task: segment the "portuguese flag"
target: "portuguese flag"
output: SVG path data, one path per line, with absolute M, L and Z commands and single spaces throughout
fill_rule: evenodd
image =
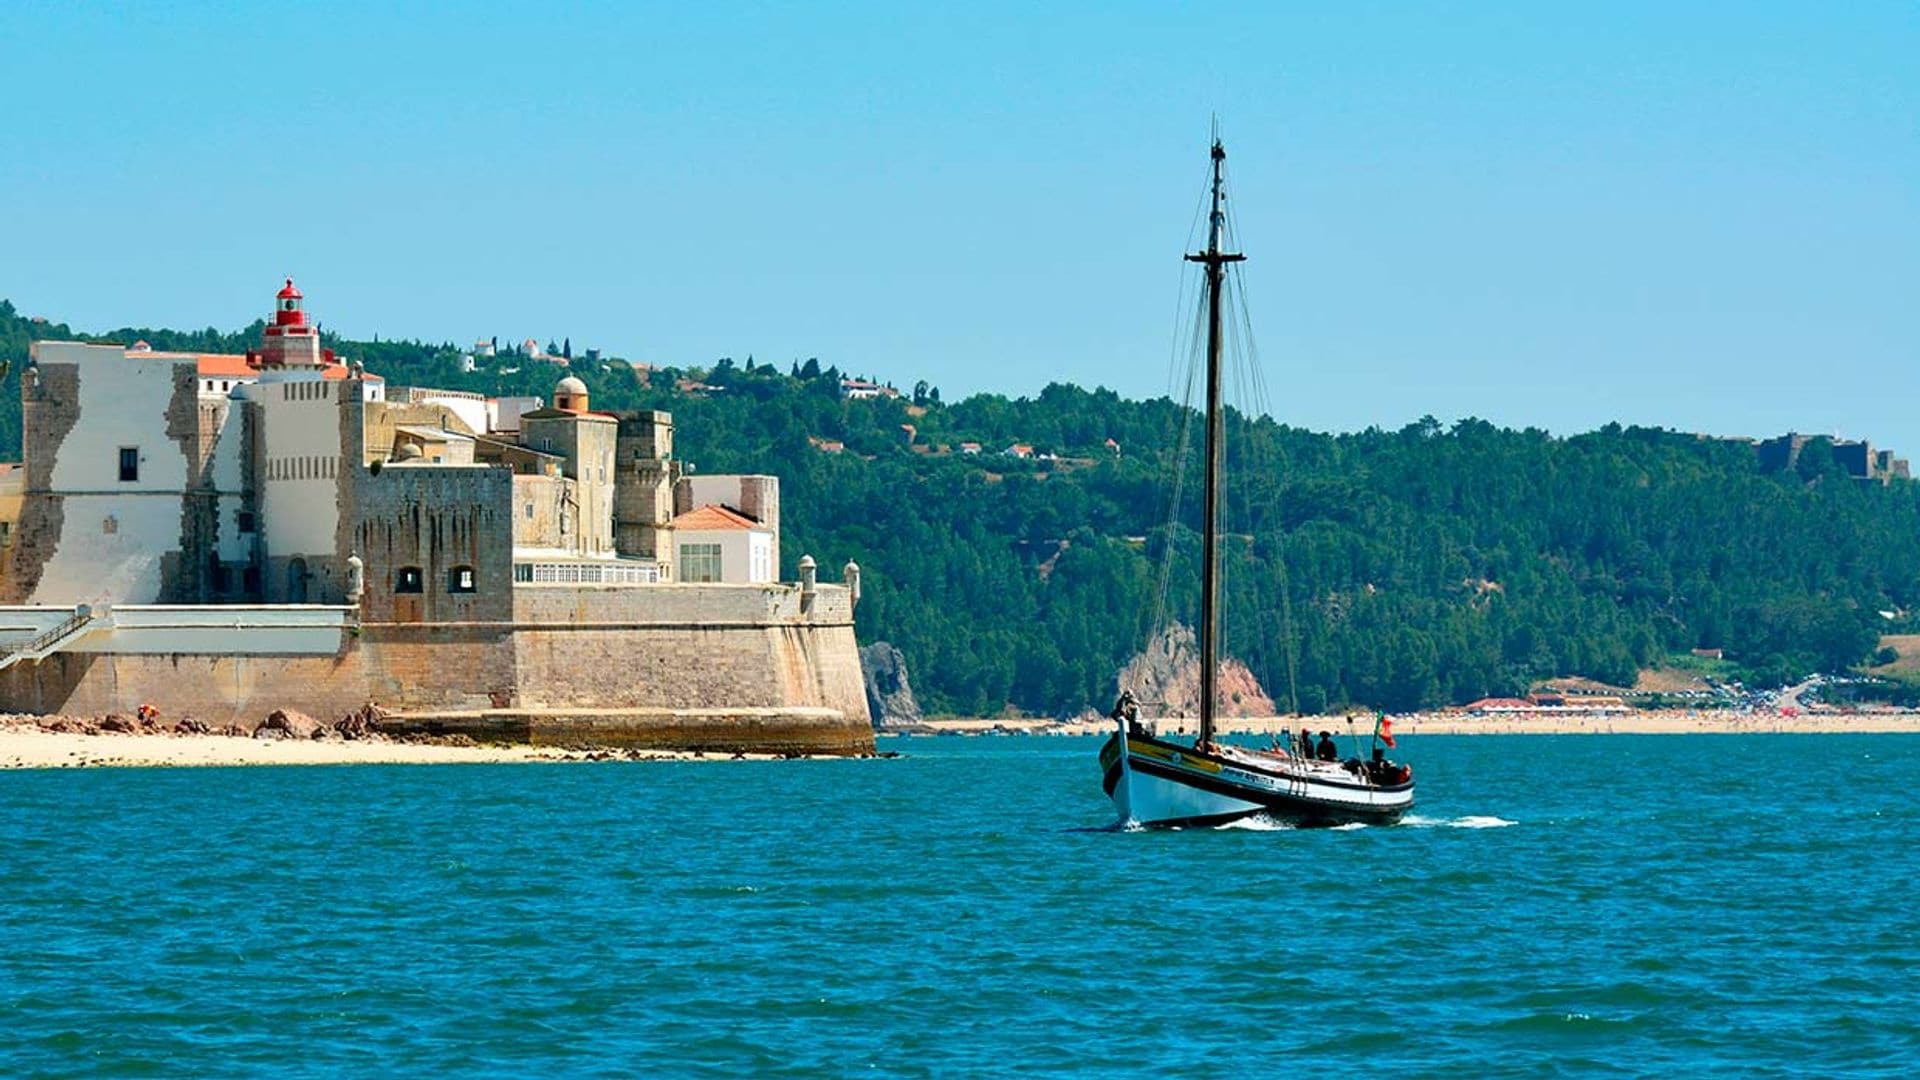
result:
M 1392 720 L 1381 713 L 1376 713 L 1375 737 L 1384 741 L 1387 747 L 1394 748 L 1397 744 L 1391 732 Z

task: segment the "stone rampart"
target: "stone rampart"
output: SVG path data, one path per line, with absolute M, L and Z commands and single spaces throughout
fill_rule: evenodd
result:
M 0 711 L 94 715 L 132 712 L 145 701 L 171 717 L 190 716 L 215 724 L 256 722 L 275 708 L 294 708 L 322 718 L 339 717 L 371 701 L 400 714 L 494 713 L 545 717 L 537 727 L 541 741 L 778 752 L 867 753 L 874 745 L 851 621 L 802 619 L 797 590 L 774 587 L 670 587 L 618 590 L 589 587 L 543 589 L 527 608 L 540 622 L 368 623 L 342 629 L 337 652 L 321 655 L 245 655 L 206 653 L 65 652 L 0 669 Z M 655 593 L 664 608 L 586 600 L 577 593 Z M 488 721 L 489 738 L 521 738 L 513 724 Z M 815 610 L 836 611 L 833 589 L 821 587 Z M 22 633 L 45 619 L 20 617 Z M 726 730 L 698 736 L 711 721 Z M 713 719 L 727 716 L 756 718 L 753 722 Z
M 364 655 L 350 649 L 339 656 L 222 656 L 199 654 L 124 654 L 61 652 L 36 662 L 20 662 L 0 671 L 0 708 L 8 712 L 94 716 L 115 713 L 131 715 L 141 703 L 153 703 L 169 720 L 190 716 L 212 724 L 257 723 L 275 708 L 295 708 L 316 716 L 336 718 L 365 704 L 368 681 Z

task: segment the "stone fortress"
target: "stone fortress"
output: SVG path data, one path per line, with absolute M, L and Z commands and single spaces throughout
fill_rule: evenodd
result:
M 36 713 L 131 713 L 142 703 L 214 724 L 253 721 L 279 707 L 332 719 L 376 702 L 397 728 L 534 742 L 769 752 L 870 753 L 874 746 L 853 628 L 859 568 L 828 585 L 804 557 L 798 583 L 778 583 L 778 480 L 765 476 L 682 476 L 673 459 L 673 419 L 667 412 L 601 413 L 578 378 L 560 378 L 550 406 L 395 386 L 326 350 L 289 279 L 258 349 L 243 356 L 201 356 L 114 345 L 38 341 L 23 380 L 24 490 L 0 599 L 0 710 Z

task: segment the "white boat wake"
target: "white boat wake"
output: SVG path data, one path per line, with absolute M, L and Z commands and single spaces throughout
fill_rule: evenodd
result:
M 1474 829 L 1497 828 L 1515 825 L 1519 822 L 1490 815 L 1470 815 L 1447 819 L 1427 817 L 1420 815 L 1407 815 L 1399 824 L 1409 827 L 1444 827 Z
M 1297 827 L 1288 823 L 1256 815 L 1224 823 L 1214 827 L 1218 830 L 1272 831 L 1292 831 Z

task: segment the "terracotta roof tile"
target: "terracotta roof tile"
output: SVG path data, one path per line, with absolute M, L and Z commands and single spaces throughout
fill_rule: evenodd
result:
M 676 530 L 706 531 L 717 530 L 748 530 L 762 528 L 760 523 L 727 507 L 718 505 L 708 505 L 696 508 L 673 519 L 671 526 Z
M 259 376 L 259 368 L 248 363 L 248 358 L 242 354 L 198 354 L 196 358 L 199 377 L 215 377 L 240 378 Z

